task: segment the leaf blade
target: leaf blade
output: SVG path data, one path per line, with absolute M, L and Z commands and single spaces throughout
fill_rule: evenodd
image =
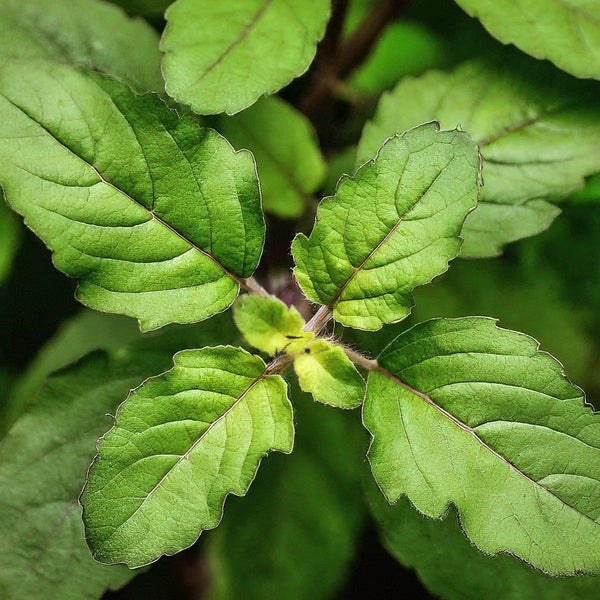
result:
M 368 159 L 384 139 L 395 133 L 432 119 L 440 121 L 442 128 L 464 127 L 478 144 L 482 153 L 484 182 L 479 207 L 467 218 L 462 234 L 465 240 L 461 255 L 484 257 L 496 255 L 503 244 L 537 234 L 544 230 L 560 211 L 553 205 L 584 185 L 586 177 L 600 170 L 600 117 L 593 89 L 587 82 L 576 82 L 553 69 L 507 53 L 501 59 L 469 60 L 450 72 L 432 71 L 420 77 L 402 79 L 393 92 L 383 95 L 373 120 L 365 126 L 358 149 L 358 163 Z M 491 244 L 490 231 L 495 239 Z
M 328 0 L 240 0 L 223 4 L 198 3 L 188 0 L 178 0 L 166 12 L 167 26 L 161 42 L 167 93 L 183 103 L 188 104 L 199 114 L 236 113 L 253 104 L 260 96 L 276 92 L 305 71 L 314 57 L 317 43 L 323 36 L 330 9 Z M 254 74 L 251 79 L 246 76 L 250 70 Z
M 324 200 L 319 207 L 314 228 L 309 238 L 300 234 L 295 238 L 292 249 L 296 265 L 294 273 L 303 291 L 312 301 L 327 305 L 333 312 L 334 318 L 344 325 L 375 331 L 385 323 L 401 320 L 411 312 L 413 288 L 427 283 L 447 269 L 448 262 L 458 254 L 460 247 L 459 233 L 465 218 L 475 205 L 479 186 L 479 153 L 467 134 L 458 131 L 440 132 L 438 123 L 428 123 L 391 138 L 383 145 L 376 158 L 359 169 L 352 178 L 342 176 L 335 195 Z
M 294 367 L 302 390 L 311 393 L 316 401 L 331 406 L 346 409 L 356 408 L 362 404 L 365 391 L 365 383 L 361 375 L 340 346 L 323 339 L 316 339 L 308 342 L 294 357 Z
M 125 80 L 141 91 L 164 91 L 164 86 L 160 71 L 160 54 L 158 50 L 158 35 L 150 26 L 141 20 L 130 19 L 119 9 L 111 4 L 89 0 L 57 0 L 50 3 L 40 0 L 30 0 L 25 6 L 17 0 L 2 0 L 2 10 L 0 14 L 0 37 L 4 40 L 0 52 L 0 60 L 16 58 L 52 58 L 72 64 L 84 64 L 102 72 Z
M 325 162 L 317 142 L 316 135 L 307 118 L 277 96 L 260 99 L 256 104 L 236 116 L 230 117 L 222 117 L 219 121 L 219 129 L 235 147 L 246 148 L 252 151 L 257 163 L 263 197 L 264 210 L 282 218 L 299 218 L 305 211 L 310 197 L 319 187 L 323 181 L 325 173 Z
M 288 345 L 308 335 L 303 331 L 305 321 L 294 306 L 288 307 L 281 301 L 274 297 L 260 296 L 249 294 L 239 298 L 234 305 L 234 318 L 236 325 L 248 343 L 259 350 L 273 356 L 285 350 Z
M 173 554 L 194 543 L 202 530 L 214 528 L 220 521 L 226 496 L 230 493 L 244 496 L 262 459 L 271 449 L 289 453 L 293 446 L 293 416 L 283 379 L 267 372 L 261 359 L 238 348 L 218 347 L 178 353 L 174 358 L 174 369 L 152 379 L 133 392 L 117 413 L 115 427 L 99 441 L 97 457 L 91 467 L 81 499 L 88 542 L 96 559 L 108 563 L 123 562 L 132 567 L 152 562 L 164 554 Z M 127 452 L 122 444 L 133 444 L 134 452 Z
M 559 0 L 534 0 L 525 4 L 517 1 L 508 3 L 500 8 L 498 4 L 490 0 L 457 0 L 458 4 L 471 16 L 478 18 L 489 32 L 503 43 L 513 43 L 522 50 L 539 59 L 549 59 L 562 69 L 578 77 L 600 79 L 600 21 L 598 17 L 600 10 L 600 1 L 573 0 L 566 2 Z
M 473 317 L 452 320 L 438 319 L 421 324 L 395 339 L 378 359 L 383 371 L 371 373 L 363 415 L 364 423 L 374 436 L 369 454 L 375 478 L 391 503 L 405 493 L 419 510 L 430 517 L 442 517 L 451 502 L 459 508 L 462 526 L 473 543 L 486 553 L 511 552 L 540 569 L 556 575 L 600 571 L 600 532 L 589 506 L 584 505 L 581 485 L 564 487 L 541 482 L 550 475 L 568 475 L 570 471 L 596 480 L 600 467 L 598 447 L 598 418 L 584 402 L 582 392 L 565 378 L 560 363 L 541 351 L 533 338 L 498 328 L 492 319 Z M 377 398 L 396 398 L 386 406 Z M 397 465 L 404 465 L 403 473 L 397 470 Z M 526 442 L 523 432 L 530 434 Z
M 54 261 L 59 269 L 82 280 L 78 293 L 79 300 L 95 308 L 137 317 L 144 329 L 153 329 L 171 322 L 194 322 L 226 309 L 236 297 L 242 279 L 253 272 L 262 251 L 264 224 L 254 163 L 250 153 L 237 153 L 215 131 L 198 128 L 192 121 L 177 116 L 152 95 L 138 96 L 118 82 L 59 64 L 33 62 L 4 63 L 0 71 L 4 140 L 0 148 L 3 161 L 0 179 L 9 202 L 54 252 Z M 80 107 L 74 99 L 81 95 L 89 101 Z

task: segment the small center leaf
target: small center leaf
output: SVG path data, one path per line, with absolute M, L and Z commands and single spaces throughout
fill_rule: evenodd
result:
M 362 403 L 365 393 L 365 383 L 362 377 L 340 346 L 323 339 L 315 339 L 305 344 L 304 348 L 299 350 L 294 359 L 294 366 L 302 390 L 311 393 L 316 401 L 335 407 L 347 409 L 355 408 Z

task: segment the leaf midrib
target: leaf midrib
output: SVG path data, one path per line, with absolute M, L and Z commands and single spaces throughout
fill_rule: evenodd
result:
M 100 181 L 128 199 L 146 212 L 154 219 L 186 243 L 192 248 L 208 258 L 219 267 L 222 271 L 239 285 L 243 287 L 245 284 L 245 280 L 227 269 L 218 259 L 208 252 L 203 249 L 185 235 L 177 230 L 172 226 L 156 214 L 153 209 L 150 209 L 141 202 L 114 184 L 103 175 L 96 166 L 91 163 L 78 154 L 52 132 L 30 114 L 25 109 L 14 102 L 2 93 L 2 96 L 9 104 L 22 113 L 40 128 L 57 143 L 75 157 L 94 171 Z
M 220 64 L 224 61 L 227 56 L 242 42 L 248 37 L 250 32 L 260 19 L 273 0 L 265 0 L 263 4 L 257 12 L 255 13 L 250 21 L 240 33 L 218 57 L 197 77 L 195 82 L 189 85 L 188 89 L 195 85 L 197 85 Z
M 475 430 L 466 424 L 439 405 L 430 397 L 426 394 L 414 388 L 377 363 L 377 367 L 372 370 L 390 379 L 411 393 L 420 398 L 448 419 L 458 427 L 472 436 L 487 450 L 499 459 L 527 481 L 535 487 L 540 489 L 571 509 L 579 515 L 598 527 L 599 523 L 564 500 L 534 480 L 494 449 L 478 436 Z
M 405 221 L 407 216 L 419 205 L 432 188 L 439 178 L 444 172 L 455 160 L 457 156 L 453 156 L 449 162 L 445 165 L 407 211 L 405 211 L 390 230 L 368 254 L 354 270 L 345 282 L 338 290 L 336 294 L 332 300 L 328 302 L 327 306 L 331 311 L 340 299 L 344 291 L 365 265 L 390 238 Z M 402 177 L 398 183 L 398 188 L 402 182 Z
M 523 130 L 530 126 L 540 122 L 544 119 L 560 113 L 573 107 L 573 104 L 569 103 L 565 103 L 560 105 L 553 109 L 539 111 L 541 112 L 534 116 L 517 122 L 507 126 L 503 129 L 485 138 L 479 142 L 476 142 L 481 151 L 481 149 L 509 135 Z M 578 106 L 576 102 L 574 106 Z

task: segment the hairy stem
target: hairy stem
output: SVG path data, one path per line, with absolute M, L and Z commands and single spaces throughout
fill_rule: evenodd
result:
M 326 306 L 321 306 L 319 309 L 309 321 L 306 325 L 304 329 L 305 331 L 314 333 L 316 337 L 321 333 L 331 319 L 333 315 L 332 311 Z
M 293 362 L 293 357 L 286 354 L 282 354 L 276 358 L 268 364 L 265 370 L 265 375 L 282 374 Z
M 369 371 L 373 370 L 376 371 L 380 371 L 381 369 L 375 359 L 372 359 L 354 350 L 349 347 L 342 344 L 339 344 L 343 349 L 350 360 L 357 366 Z

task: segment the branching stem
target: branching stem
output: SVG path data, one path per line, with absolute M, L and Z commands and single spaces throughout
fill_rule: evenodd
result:
M 350 360 L 357 366 L 370 371 L 381 371 L 381 367 L 380 367 L 375 359 L 372 359 L 340 343 L 340 345 L 343 349 Z
M 313 86 L 309 89 L 301 104 L 302 111 L 310 117 L 317 113 L 326 99 L 336 89 L 336 83 L 343 79 L 367 57 L 371 49 L 377 40 L 384 28 L 408 6 L 408 0 L 381 0 L 362 23 L 347 40 L 330 60 L 326 60 L 316 74 Z

